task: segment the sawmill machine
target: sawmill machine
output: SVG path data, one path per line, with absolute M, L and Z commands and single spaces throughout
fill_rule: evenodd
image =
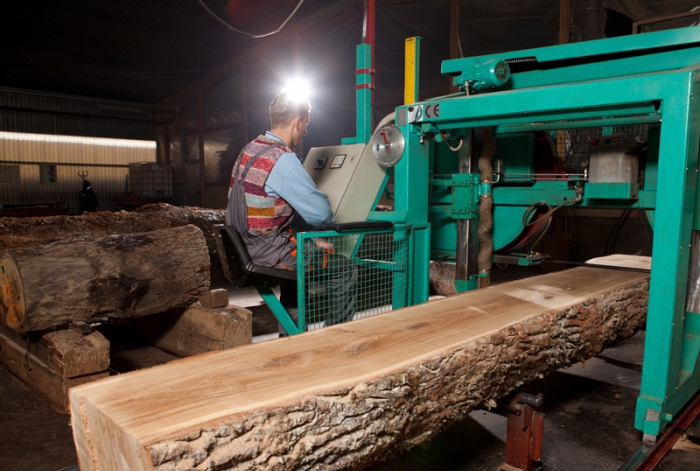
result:
M 369 143 L 377 162 L 393 171 L 393 211 L 369 213 L 369 218 L 412 226 L 408 305 L 427 301 L 429 259 L 454 260 L 457 266 L 456 287 L 460 292 L 488 284 L 491 262 L 503 255 L 522 264 L 532 263 L 533 253 L 519 253 L 556 210 L 565 207 L 642 210 L 654 230 L 647 324 L 644 357 L 641 388 L 634 425 L 643 432 L 645 442 L 652 442 L 700 388 L 700 304 L 698 288 L 700 269 L 700 220 L 697 185 L 700 132 L 700 102 L 697 97 L 700 66 L 700 27 L 679 29 L 485 56 L 443 61 L 442 73 L 451 76 L 460 93 L 398 107 L 391 122 L 380 126 Z M 591 140 L 588 157 L 578 171 L 562 170 L 556 163 L 544 165 L 536 158 L 549 141 L 555 145 L 583 130 L 599 129 L 601 135 Z
M 356 317 L 425 302 L 428 298 L 430 260 L 456 263 L 455 289 L 460 292 L 489 285 L 491 263 L 537 264 L 542 256 L 533 250 L 556 211 L 569 207 L 642 211 L 653 233 L 647 328 L 642 379 L 634 426 L 643 432 L 645 442 L 652 443 L 700 388 L 700 205 L 696 188 L 700 134 L 700 100 L 695 100 L 700 66 L 700 27 L 673 30 L 513 52 L 443 61 L 442 72 L 451 77 L 460 92 L 424 101 L 416 101 L 419 41 L 412 37 L 407 55 L 415 73 L 407 82 L 406 101 L 371 131 L 368 75 L 371 68 L 367 45 L 359 45 L 357 66 L 358 134 L 337 146 L 310 149 L 304 164 L 320 190 L 328 194 L 339 225 L 297 234 L 299 319 L 291 318 L 268 286 L 259 286 L 260 293 L 290 335 L 326 325 L 323 314 L 333 302 L 323 292 L 322 270 L 309 268 L 323 266 L 324 254 L 316 240 L 331 241 L 332 250 L 356 264 Z M 571 169 L 561 162 L 578 141 L 583 141 L 585 157 Z

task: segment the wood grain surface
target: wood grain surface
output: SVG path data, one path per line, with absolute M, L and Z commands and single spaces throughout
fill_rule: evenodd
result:
M 478 406 L 489 406 L 525 382 L 569 364 L 589 358 L 617 340 L 631 336 L 645 322 L 648 273 L 581 267 L 503 284 L 292 337 L 203 355 L 77 387 L 70 391 L 72 422 L 81 469 L 181 470 L 190 469 L 311 469 L 326 470 L 357 469 L 425 440 Z

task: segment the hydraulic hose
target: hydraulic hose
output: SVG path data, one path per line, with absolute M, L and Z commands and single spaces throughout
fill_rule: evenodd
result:
M 479 135 L 482 145 L 482 150 L 478 160 L 478 166 L 480 173 L 480 181 L 488 187 L 489 191 L 482 193 L 479 199 L 479 214 L 478 212 L 479 224 L 477 234 L 479 243 L 478 264 L 480 286 L 486 287 L 490 284 L 491 259 L 493 251 L 493 242 L 491 233 L 493 225 L 492 208 L 493 210 L 493 201 L 490 186 L 493 181 L 493 171 L 492 160 L 495 154 L 496 148 L 496 142 L 491 127 L 479 128 Z

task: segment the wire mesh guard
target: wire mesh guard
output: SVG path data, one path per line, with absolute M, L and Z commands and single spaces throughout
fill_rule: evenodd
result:
M 298 254 L 298 264 L 305 267 L 304 276 L 299 275 L 300 291 L 306 294 L 299 302 L 300 328 L 312 330 L 397 309 L 407 305 L 408 293 L 410 230 L 404 226 L 396 226 L 392 229 L 378 231 L 328 232 L 298 233 L 298 247 L 304 247 L 303 254 Z

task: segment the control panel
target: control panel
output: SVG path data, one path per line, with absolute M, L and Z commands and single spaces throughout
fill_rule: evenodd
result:
M 311 148 L 304 162 L 305 168 L 314 181 L 318 189 L 328 195 L 337 223 L 347 222 L 365 221 L 375 202 L 386 173 L 386 169 L 379 166 L 373 156 L 369 146 L 362 144 L 351 144 L 347 145 Z

